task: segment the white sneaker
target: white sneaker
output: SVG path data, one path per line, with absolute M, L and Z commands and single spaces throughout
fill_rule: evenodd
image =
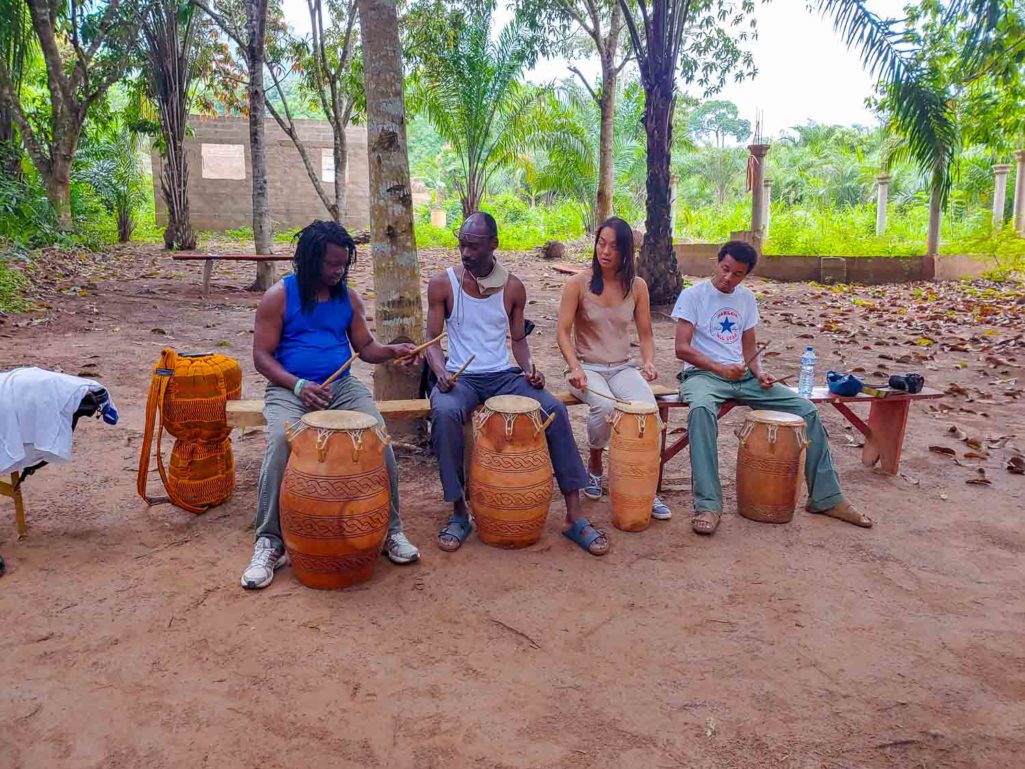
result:
M 260 537 L 256 543 L 252 559 L 241 578 L 241 585 L 245 588 L 250 590 L 261 589 L 271 584 L 276 569 L 288 564 L 288 557 L 283 546 L 276 546 L 270 537 Z
M 403 532 L 400 531 L 393 534 L 388 535 L 385 544 L 385 551 L 388 557 L 393 563 L 400 564 L 406 564 L 414 562 L 418 560 L 420 556 L 419 550 L 411 543 Z

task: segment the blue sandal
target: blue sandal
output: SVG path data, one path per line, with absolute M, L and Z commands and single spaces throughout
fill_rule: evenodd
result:
M 454 552 L 460 548 L 473 529 L 469 516 L 463 516 L 453 515 L 449 519 L 445 526 L 441 530 L 438 535 L 438 545 L 440 549 L 446 552 Z M 442 544 L 442 537 L 450 537 L 448 546 Z M 450 543 L 455 540 L 454 546 Z
M 590 547 L 596 540 L 605 538 L 605 534 L 593 526 L 587 518 L 582 517 L 575 522 L 568 530 L 562 532 L 563 536 L 568 538 L 579 546 L 588 553 L 595 556 L 600 556 L 608 552 L 608 544 L 606 544 L 606 549 L 599 552 L 592 551 Z M 589 527 L 591 527 L 591 533 L 586 535 L 582 532 Z

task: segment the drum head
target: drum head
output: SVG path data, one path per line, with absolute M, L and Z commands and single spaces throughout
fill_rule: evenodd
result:
M 348 430 L 369 429 L 377 426 L 378 422 L 373 416 L 359 412 L 342 410 L 325 410 L 311 412 L 302 416 L 301 421 L 308 427 L 323 429 Z
M 746 418 L 749 421 L 768 424 L 785 425 L 804 425 L 804 419 L 797 415 L 784 412 L 765 410 L 756 410 L 750 412 Z
M 648 414 L 654 414 L 658 412 L 658 408 L 655 404 L 645 401 L 635 401 L 620 401 L 615 404 L 614 409 L 624 413 L 645 415 Z
M 487 399 L 484 405 L 488 409 L 493 412 L 507 414 L 527 414 L 540 410 L 540 405 L 539 401 L 528 397 L 512 395 L 500 395 Z

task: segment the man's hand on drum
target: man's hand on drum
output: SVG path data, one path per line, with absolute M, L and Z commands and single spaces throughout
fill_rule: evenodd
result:
M 403 366 L 410 366 L 420 363 L 422 359 L 421 354 L 416 352 L 416 345 L 412 343 L 397 343 L 388 346 L 392 353 L 392 361 Z
M 648 382 L 656 380 L 658 375 L 654 363 L 649 361 L 642 364 L 640 368 L 640 372 L 643 378 Z
M 570 386 L 578 390 L 583 391 L 587 389 L 587 377 L 581 366 L 577 366 L 569 371 L 568 376 L 568 382 Z
M 775 377 L 765 372 L 760 372 L 756 375 L 760 385 L 763 389 L 771 388 L 777 381 Z
M 524 375 L 528 383 L 532 387 L 536 389 L 543 389 L 545 385 L 545 378 L 542 372 L 536 369 L 536 366 L 532 366 L 530 372 L 524 371 Z
M 331 404 L 332 394 L 329 388 L 310 381 L 305 381 L 300 391 L 299 398 L 306 406 L 312 410 L 320 410 L 327 409 Z

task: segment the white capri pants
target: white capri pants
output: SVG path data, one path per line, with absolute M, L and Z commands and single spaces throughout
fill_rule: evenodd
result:
M 587 377 L 588 391 L 583 392 L 571 386 L 570 391 L 578 398 L 590 407 L 586 425 L 589 445 L 590 449 L 603 449 L 607 447 L 611 433 L 611 427 L 607 420 L 615 405 L 613 401 L 591 393 L 592 390 L 605 395 L 628 401 L 632 400 L 656 403 L 655 397 L 649 385 L 642 376 L 636 365 L 630 362 L 616 364 L 600 364 L 582 363 L 581 365 Z

